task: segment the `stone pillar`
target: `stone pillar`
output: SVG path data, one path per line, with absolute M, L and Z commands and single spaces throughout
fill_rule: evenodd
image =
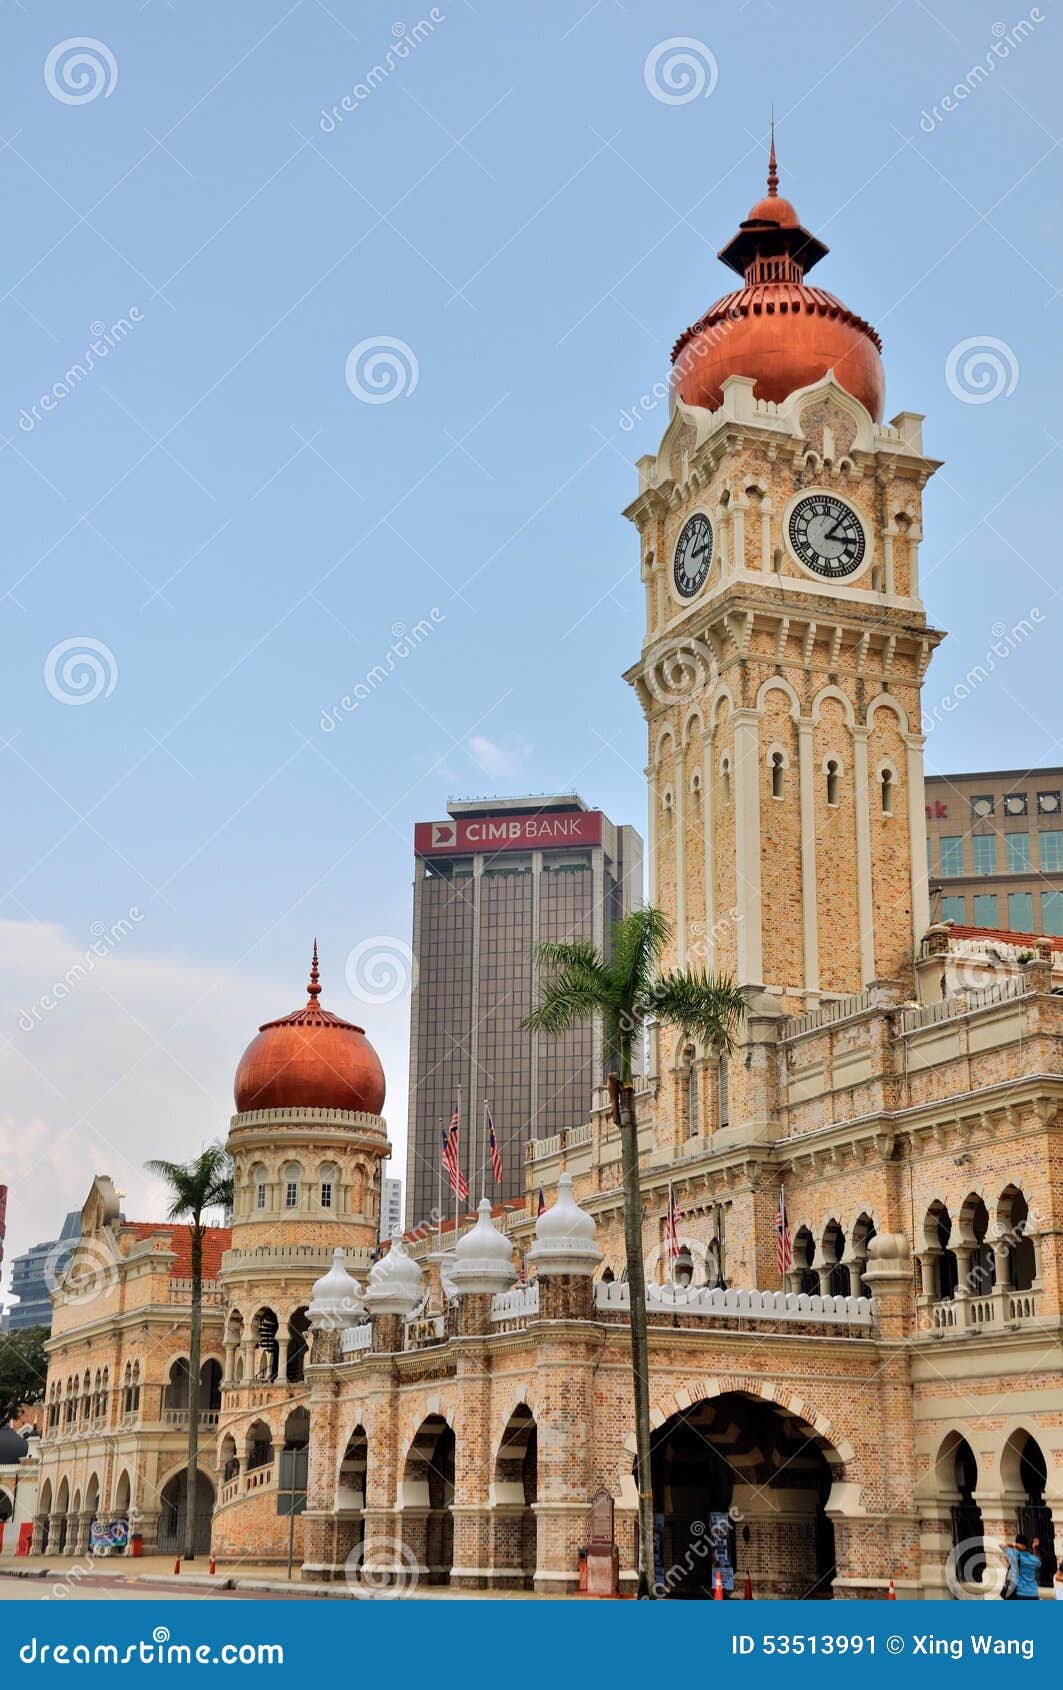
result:
M 392 1354 L 401 1352 L 403 1343 L 403 1317 L 396 1313 L 376 1314 L 372 1322 L 372 1353 L 387 1353 Z
M 760 711 L 741 707 L 733 712 L 735 773 L 735 846 L 741 872 L 738 877 L 737 970 L 739 986 L 758 983 L 763 980 L 761 885 L 759 732 Z
M 463 1291 L 455 1300 L 447 1311 L 446 1322 L 447 1336 L 470 1337 L 484 1336 L 491 1331 L 491 1310 L 493 1293 Z

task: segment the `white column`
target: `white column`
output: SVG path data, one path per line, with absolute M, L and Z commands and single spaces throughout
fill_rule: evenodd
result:
M 762 984 L 761 876 L 759 790 L 759 711 L 747 708 L 734 711 L 736 859 L 738 985 Z
M 734 566 L 734 572 L 738 573 L 746 568 L 745 546 L 745 513 L 747 502 L 744 496 L 740 496 L 732 503 L 732 535 Z
M 703 756 L 702 772 L 704 913 L 705 925 L 705 969 L 711 973 L 715 966 L 714 905 L 714 860 L 712 834 L 713 824 L 712 800 L 713 788 L 713 735 L 711 730 L 702 734 Z
M 892 596 L 895 592 L 894 539 L 897 531 L 895 525 L 891 522 L 883 529 L 882 536 L 883 568 L 884 573 L 883 588 L 885 595 Z
M 761 568 L 764 573 L 769 574 L 773 573 L 772 540 L 771 518 L 772 514 L 770 502 L 766 498 L 761 500 Z
M 924 736 L 917 734 L 904 734 L 907 751 L 908 815 L 909 819 L 909 852 L 911 867 L 911 887 L 913 942 L 916 952 L 930 924 L 930 916 L 927 865 L 927 841 L 923 758 Z
M 815 805 L 814 728 L 811 718 L 800 718 L 798 724 L 799 779 L 801 831 L 801 859 L 804 977 L 805 993 L 819 994 L 819 968 Z
M 875 959 L 868 779 L 868 746 L 869 728 L 865 725 L 853 725 L 854 774 L 858 917 L 860 945 L 861 983 L 866 987 L 875 977 Z

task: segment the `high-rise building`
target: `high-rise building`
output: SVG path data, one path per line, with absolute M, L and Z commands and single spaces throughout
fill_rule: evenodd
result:
M 27 1251 L 12 1259 L 11 1293 L 19 1300 L 8 1310 L 4 1323 L 5 1330 L 20 1330 L 37 1326 L 50 1327 L 52 1322 L 51 1292 L 66 1266 L 81 1233 L 81 1211 L 72 1211 L 66 1216 L 59 1238 L 34 1245 Z
M 998 931 L 1054 936 L 1063 935 L 1063 768 L 1050 768 L 968 773 L 928 777 L 925 784 L 931 912 L 933 919 Z
M 381 1203 L 379 1236 L 381 1240 L 390 1239 L 395 1231 L 402 1228 L 403 1204 L 402 1206 L 403 1184 L 400 1178 L 384 1177 L 381 1183 Z
M 476 1195 L 486 1159 L 488 1194 L 505 1199 L 523 1192 L 523 1150 L 530 1137 L 545 1137 L 583 1122 L 591 1105 L 592 1088 L 603 1079 L 600 1041 L 589 1023 L 556 1040 L 525 1033 L 521 1024 L 536 1000 L 537 948 L 542 941 L 584 938 L 605 947 L 615 919 L 642 901 L 642 839 L 633 827 L 615 825 L 573 793 L 449 803 L 447 820 L 416 824 L 413 946 L 416 964 L 412 1009 L 406 1220 L 410 1227 L 427 1221 L 437 1206 L 441 1135 L 462 1096 L 461 1165 Z M 490 1109 L 502 1163 L 502 1181 L 494 1182 L 485 1152 L 485 1108 Z M 444 1190 L 444 1209 L 454 1199 Z

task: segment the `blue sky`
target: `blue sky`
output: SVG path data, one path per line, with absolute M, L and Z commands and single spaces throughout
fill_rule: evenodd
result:
M 668 418 L 662 404 L 626 428 L 621 417 L 666 374 L 673 338 L 730 284 L 714 255 L 762 191 L 770 101 L 774 100 L 783 191 L 832 250 L 815 278 L 880 328 L 888 409 L 926 412 L 926 449 L 947 461 L 926 498 L 923 589 L 932 620 L 951 631 L 931 670 L 928 701 L 945 695 L 991 645 L 996 627 L 1041 611 L 1036 633 L 930 737 L 927 766 L 935 771 L 1059 762 L 1058 693 L 1058 347 L 1062 317 L 1056 88 L 1060 24 L 1053 13 L 938 4 L 707 7 L 633 0 L 520 7 L 448 0 L 434 11 L 330 0 L 4 5 L 2 274 L 4 587 L 3 1080 L 0 1173 L 11 1185 L 8 1254 L 54 1232 L 98 1168 L 114 1175 L 138 1215 L 158 1200 L 139 1170 L 147 1154 L 188 1153 L 226 1128 L 235 1060 L 258 1022 L 300 1002 L 312 935 L 319 935 L 327 1004 L 365 1023 L 386 1059 L 395 1139 L 404 1138 L 407 996 L 344 979 L 349 953 L 375 939 L 403 966 L 409 932 L 412 822 L 442 813 L 447 796 L 574 787 L 617 819 L 644 824 L 642 727 L 621 674 L 642 638 L 635 534 L 619 515 Z M 651 64 L 674 38 L 693 40 L 697 97 L 663 100 Z M 321 721 L 419 623 L 431 629 L 328 733 Z M 50 409 L 39 404 L 101 333 L 114 342 Z M 39 1001 L 96 942 L 92 968 L 53 1010 Z M 952 349 L 989 340 L 1000 376 Z M 69 641 L 89 639 L 90 667 L 68 671 Z M 351 351 L 388 342 L 393 370 Z

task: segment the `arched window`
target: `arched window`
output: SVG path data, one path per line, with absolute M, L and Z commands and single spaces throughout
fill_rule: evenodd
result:
M 729 1093 L 727 1055 L 721 1055 L 718 1060 L 717 1069 L 717 1129 L 721 1130 L 729 1125 Z
M 894 776 L 892 770 L 887 766 L 882 769 L 880 776 L 880 790 L 882 814 L 887 817 L 892 817 L 894 813 Z
M 829 1269 L 825 1294 L 832 1296 L 849 1296 L 851 1292 L 851 1280 L 849 1267 L 843 1260 L 846 1248 L 846 1238 L 839 1223 L 832 1219 L 824 1231 L 822 1260 Z
M 321 1166 L 319 1170 L 319 1206 L 324 1210 L 332 1211 L 337 1207 L 338 1191 L 338 1171 L 334 1165 L 327 1163 Z
M 771 755 L 771 790 L 773 798 L 781 800 L 784 796 L 784 777 L 785 761 L 782 753 L 777 751 Z
M 284 1167 L 282 1176 L 283 1196 L 283 1206 L 285 1210 L 293 1210 L 298 1208 L 300 1197 L 300 1185 L 302 1170 L 298 1163 L 289 1163 Z
M 829 759 L 826 765 L 826 793 L 828 806 L 837 806 L 839 802 L 840 766 L 836 759 Z
M 1032 1240 L 1027 1235 L 1029 1216 L 1028 1203 L 1022 1191 L 1014 1186 L 1009 1186 L 1002 1195 L 998 1207 L 998 1217 L 1005 1230 L 1005 1236 L 1008 1246 L 1011 1290 L 1024 1291 L 1031 1289 L 1036 1273 L 1036 1261 Z
M 930 1251 L 932 1277 L 936 1282 L 924 1287 L 938 1301 L 948 1301 L 954 1298 L 958 1282 L 958 1264 L 955 1252 L 950 1246 L 952 1235 L 952 1222 L 948 1211 L 939 1200 L 930 1205 L 924 1225 L 924 1235 Z
M 812 1266 L 815 1248 L 813 1235 L 808 1227 L 801 1227 L 795 1235 L 793 1245 L 793 1270 L 798 1277 L 798 1292 L 808 1295 L 814 1295 L 819 1293 L 819 1278 Z
M 726 755 L 721 759 L 720 770 L 721 793 L 723 804 L 730 803 L 731 793 L 731 765 L 730 758 Z
M 698 1074 L 695 1065 L 695 1052 L 693 1047 L 686 1047 L 683 1059 L 683 1080 L 686 1120 L 688 1136 L 695 1137 L 699 1130 Z
M 268 1173 L 264 1165 L 258 1164 L 253 1171 L 252 1178 L 254 1190 L 254 1204 L 256 1211 L 265 1211 L 268 1207 Z

